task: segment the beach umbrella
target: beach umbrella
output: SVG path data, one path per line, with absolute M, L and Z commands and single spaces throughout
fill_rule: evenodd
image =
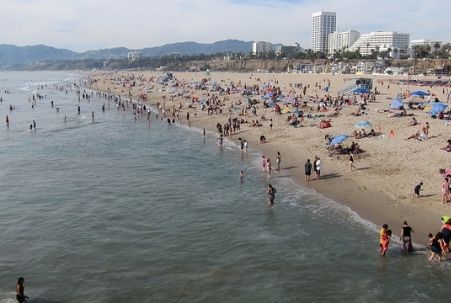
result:
M 448 106 L 447 104 L 441 103 L 434 103 L 431 108 L 430 113 L 432 115 L 436 116 L 441 112 L 445 111 L 445 110 Z
M 393 109 L 397 109 L 401 108 L 404 104 L 400 98 L 395 98 L 394 100 L 393 98 L 391 105 L 390 103 L 390 108 Z
M 356 128 L 371 128 L 372 126 L 372 124 L 368 121 L 359 121 L 361 122 L 357 122 L 355 125 Z
M 430 94 L 430 93 L 425 91 L 419 90 L 411 92 L 411 96 L 429 96 Z
M 344 141 L 350 137 L 347 135 L 338 135 L 334 137 L 330 143 L 330 145 L 334 145 L 342 143 Z
M 369 93 L 369 90 L 365 88 L 361 87 L 358 87 L 354 89 L 351 91 L 355 94 L 365 94 Z

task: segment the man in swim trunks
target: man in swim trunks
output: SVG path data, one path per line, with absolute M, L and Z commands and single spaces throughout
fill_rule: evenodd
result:
M 23 277 L 20 277 L 17 282 L 16 287 L 16 298 L 19 303 L 22 303 L 26 301 L 29 297 L 24 294 L 24 282 L 25 282 Z

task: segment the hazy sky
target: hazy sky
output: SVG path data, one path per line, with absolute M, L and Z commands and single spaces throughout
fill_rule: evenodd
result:
M 183 41 L 212 42 L 231 38 L 249 41 L 261 40 L 291 44 L 298 40 L 304 48 L 311 48 L 311 12 L 323 10 L 337 12 L 337 30 L 355 29 L 363 33 L 378 30 L 391 30 L 410 33 L 412 39 L 425 38 L 451 42 L 451 0 L 443 0 L 278 0 L 154 0 L 0 0 L 0 43 L 23 45 L 43 44 L 80 51 L 121 46 L 132 48 L 139 48 Z

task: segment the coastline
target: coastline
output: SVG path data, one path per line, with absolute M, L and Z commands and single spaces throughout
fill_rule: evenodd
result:
M 351 176 L 346 165 L 343 165 L 343 159 L 335 159 L 326 157 L 324 152 L 325 148 L 318 142 L 312 145 L 305 141 L 308 134 L 298 134 L 294 137 L 285 131 L 288 127 L 283 125 L 283 117 L 277 117 L 266 111 L 262 114 L 270 116 L 274 119 L 274 130 L 269 131 L 267 126 L 255 129 L 245 128 L 233 135 L 232 140 L 237 144 L 239 136 L 246 139 L 252 147 L 260 151 L 264 155 L 268 155 L 274 161 L 276 153 L 280 151 L 282 156 L 281 175 L 288 176 L 298 184 L 313 189 L 320 194 L 350 208 L 362 218 L 372 222 L 378 226 L 387 223 L 397 236 L 405 219 L 415 229 L 414 242 L 423 243 L 426 239 L 427 233 L 439 230 L 441 225 L 440 217 L 448 212 L 448 205 L 442 206 L 426 207 L 434 203 L 431 199 L 421 199 L 412 203 L 406 203 L 405 198 L 398 199 L 388 192 L 379 184 L 373 187 L 365 181 L 357 183 L 356 178 L 362 177 L 368 177 L 372 169 L 371 165 L 363 167 L 359 162 L 366 162 L 358 156 L 356 166 L 361 166 Z M 192 126 L 200 129 L 204 128 L 216 134 L 216 122 L 224 123 L 227 119 L 227 114 L 223 114 L 208 116 L 199 112 L 195 116 L 191 110 L 190 122 Z M 320 155 L 323 163 L 325 174 L 321 180 L 305 182 L 303 164 L 307 158 L 313 159 L 314 155 Z M 106 80 L 107 87 L 97 85 L 90 88 L 106 92 L 109 88 L 112 93 L 119 94 L 128 99 L 130 91 L 132 98 L 138 99 L 139 90 L 122 90 L 109 87 L 110 83 Z M 164 92 L 153 91 L 144 103 L 155 106 L 159 102 L 163 101 Z M 265 144 L 260 144 L 258 139 L 260 133 L 264 133 L 269 142 Z M 173 102 L 166 100 L 166 107 L 180 103 L 180 99 Z M 214 77 L 228 78 L 230 76 L 223 73 L 217 73 Z M 177 78 L 184 75 L 187 79 L 194 74 L 178 73 Z M 201 73 L 196 73 L 196 77 L 205 76 Z M 273 175 L 275 178 L 279 173 L 274 170 Z M 134 72 L 140 76 L 143 72 Z M 182 118 L 181 123 L 188 124 Z M 181 116 L 186 112 L 184 107 Z M 329 77 L 326 75 L 318 75 L 322 77 Z M 247 77 L 245 73 L 241 77 Z

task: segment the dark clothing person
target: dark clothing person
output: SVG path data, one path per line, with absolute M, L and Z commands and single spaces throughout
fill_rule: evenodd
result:
M 24 282 L 25 282 L 23 277 L 20 277 L 16 285 L 16 298 L 19 303 L 21 303 L 25 302 L 28 298 L 29 297 L 24 294 Z

